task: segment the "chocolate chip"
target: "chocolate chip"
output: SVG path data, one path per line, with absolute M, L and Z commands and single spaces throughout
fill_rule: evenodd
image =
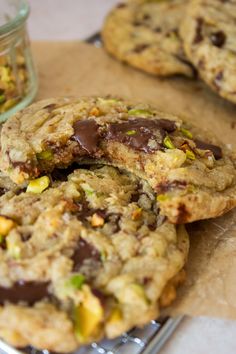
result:
M 42 300 L 42 299 L 50 297 L 50 293 L 48 291 L 49 282 L 35 282 L 31 281 L 29 282 L 21 281 L 20 281 L 16 283 L 11 287 L 7 288 L 8 287 L 0 287 L 0 303 L 1 305 L 5 303 L 6 302 L 14 303 L 15 304 L 21 302 L 25 302 L 30 305 L 32 305 L 37 302 Z
M 75 122 L 73 126 L 74 132 L 73 136 L 70 138 L 75 141 L 76 141 L 85 152 L 89 155 L 91 155 L 97 152 L 100 139 L 99 130 L 98 132 L 99 127 L 95 120 L 91 119 L 89 120 L 82 120 Z
M 141 53 L 142 52 L 150 46 L 149 44 L 140 44 L 136 46 L 133 50 L 135 53 Z
M 4 195 L 8 190 L 5 188 L 0 187 L 0 196 Z
M 197 139 L 193 141 L 195 142 L 197 148 L 199 149 L 206 150 L 210 150 L 213 154 L 216 160 L 221 159 L 223 157 L 222 153 L 222 149 L 219 147 L 215 145 L 203 142 L 203 141 Z
M 193 44 L 197 44 L 201 42 L 203 40 L 202 29 L 203 23 L 203 19 L 201 18 L 197 18 L 197 22 L 195 36 L 193 42 Z
M 213 45 L 220 48 L 224 45 L 226 40 L 226 36 L 224 32 L 222 31 L 217 31 L 219 32 L 212 33 L 210 36 L 211 41 Z
M 74 252 L 72 259 L 74 263 L 73 267 L 73 271 L 79 271 L 82 266 L 86 260 L 92 260 L 96 262 L 101 262 L 101 259 L 100 254 L 96 248 L 95 247 L 84 240 L 82 239 L 80 239 L 78 243 L 77 247 Z
M 186 205 L 184 204 L 179 204 L 178 209 L 178 214 L 176 223 L 178 224 L 182 224 L 186 222 L 188 219 L 190 215 L 190 214 L 186 208 Z
M 173 132 L 176 128 L 175 122 L 165 119 L 156 119 L 151 120 L 146 118 L 140 118 L 138 119 L 130 119 L 125 122 L 113 123 L 109 125 L 106 137 L 109 140 L 114 140 L 122 143 L 136 150 L 141 151 L 148 153 L 151 153 L 157 150 L 161 150 L 163 147 L 162 145 L 166 132 Z M 154 142 L 151 146 L 150 141 Z
M 148 14 L 144 14 L 142 18 L 144 19 L 142 20 L 150 20 L 151 16 Z
M 161 194 L 164 193 L 168 192 L 176 188 L 179 189 L 185 189 L 187 185 L 188 184 L 184 181 L 181 181 L 175 180 L 173 181 L 166 181 L 161 183 L 157 185 L 155 189 L 157 190 L 157 192 Z

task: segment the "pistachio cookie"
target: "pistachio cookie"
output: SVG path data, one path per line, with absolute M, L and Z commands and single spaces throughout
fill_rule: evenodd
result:
M 216 92 L 223 97 L 235 103 L 236 103 L 236 29 L 235 25 L 236 19 L 236 0 L 227 1 L 211 0 L 191 0 L 189 4 L 186 15 L 182 23 L 181 29 L 181 33 L 184 44 L 185 51 L 189 59 L 196 68 L 203 80 Z
M 136 104 L 113 98 L 91 98 L 63 98 L 46 100 L 36 103 L 12 117 L 4 124 L 1 135 L 2 153 L 2 167 L 16 183 L 20 183 L 50 172 L 56 168 L 64 168 L 73 162 L 106 163 L 122 168 L 148 181 L 157 194 L 161 214 L 167 216 L 172 223 L 181 223 L 218 216 L 224 213 L 236 205 L 236 177 L 235 160 L 229 150 L 225 146 L 221 146 L 208 134 L 169 114 L 159 112 L 155 109 L 145 104 Z
M 104 45 L 108 52 L 118 59 L 146 72 L 160 76 L 167 76 L 177 74 L 182 74 L 190 77 L 194 75 L 194 71 L 192 66 L 185 56 L 179 34 L 179 27 L 184 15 L 186 5 L 188 0 L 150 1 L 132 1 L 120 4 L 114 9 L 110 13 L 105 21 L 102 33 Z
M 188 252 L 188 237 L 183 226 L 175 227 L 159 215 L 156 203 L 156 196 L 148 183 L 112 167 L 107 167 L 75 170 L 66 181 L 53 181 L 56 171 L 50 178 L 55 187 L 45 184 L 42 191 L 42 177 L 36 180 L 28 187 L 26 192 L 13 196 L 6 194 L 0 198 L 0 232 L 1 236 L 0 251 L 0 337 L 15 347 L 33 346 L 37 348 L 66 353 L 73 351 L 82 345 L 104 337 L 113 338 L 135 326 L 142 326 L 158 316 L 160 307 L 168 305 L 175 297 L 176 286 L 183 281 L 183 269 Z

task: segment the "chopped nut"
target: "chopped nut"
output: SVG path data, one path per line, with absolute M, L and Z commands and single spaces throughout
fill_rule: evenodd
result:
M 91 218 L 91 223 L 93 227 L 98 227 L 103 226 L 105 221 L 104 220 L 101 216 L 96 213 L 94 213 Z
M 192 153 L 194 152 L 190 150 L 186 150 L 186 158 L 187 158 L 191 160 L 195 160 L 195 158 L 196 158 L 194 153 Z
M 175 149 L 175 147 L 169 136 L 168 135 L 164 138 L 163 145 L 168 149 Z
M 16 223 L 12 220 L 4 216 L 0 216 L 0 235 L 4 237 L 5 236 L 16 226 Z
M 144 117 L 149 116 L 153 116 L 153 112 L 149 111 L 151 110 L 139 109 L 131 109 L 128 111 L 128 115 L 131 116 L 140 116 Z
M 100 108 L 94 107 L 90 110 L 89 115 L 89 116 L 93 116 L 97 117 L 101 115 L 101 113 L 99 109 Z
M 184 136 L 185 136 L 190 139 L 194 138 L 193 137 L 192 133 L 188 130 L 184 128 L 181 128 L 180 130 Z
M 48 176 L 45 176 L 38 178 L 29 182 L 26 192 L 36 193 L 42 193 L 47 187 L 48 189 L 49 183 L 50 185 L 50 180 Z
M 44 150 L 46 151 L 43 151 L 39 153 L 36 154 L 38 155 L 36 155 L 39 160 L 51 160 L 53 158 L 53 154 L 52 151 L 48 150 Z
M 142 213 L 142 208 L 139 208 L 135 210 L 132 212 L 132 218 L 131 216 L 132 220 L 137 220 L 141 217 Z
M 120 309 L 118 308 L 114 308 L 116 309 L 113 309 L 109 318 L 108 317 L 108 322 L 109 324 L 121 321 L 122 319 L 122 313 Z

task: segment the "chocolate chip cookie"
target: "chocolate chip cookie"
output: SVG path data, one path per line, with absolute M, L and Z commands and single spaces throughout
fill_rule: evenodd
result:
M 106 336 L 112 338 L 135 326 L 141 326 L 158 316 L 160 307 L 168 305 L 175 297 L 176 286 L 183 281 L 183 269 L 188 251 L 188 237 L 182 225 L 177 227 L 167 222 L 159 213 L 156 203 L 156 195 L 148 183 L 134 176 L 109 166 L 105 167 L 76 170 L 66 178 L 65 173 L 55 171 L 50 177 L 50 185 L 43 191 L 39 192 L 37 182 L 21 194 L 13 196 L 7 193 L 0 198 L 0 330 L 0 337 L 12 345 L 21 348 L 32 344 L 35 348 L 67 353 L 73 351 L 82 345 Z M 63 176 L 59 181 L 58 176 Z
M 185 51 L 189 59 L 196 68 L 203 80 L 216 92 L 223 97 L 235 103 L 236 103 L 236 30 L 235 26 L 236 18 L 236 0 L 227 1 L 213 0 L 192 0 L 189 4 L 188 9 L 181 28 L 181 34 L 184 44 Z
M 185 56 L 179 34 L 179 26 L 184 16 L 185 8 L 189 0 L 171 0 L 167 1 L 132 1 L 120 4 L 114 9 L 110 13 L 105 21 L 102 32 L 102 36 L 105 48 L 112 55 L 120 60 L 146 72 L 160 76 L 167 76 L 177 74 L 182 74 L 190 77 L 194 75 L 194 71 L 192 66 Z
M 136 104 L 113 98 L 92 97 L 90 98 L 67 98 L 51 99 L 39 102 L 10 118 L 3 127 L 1 136 L 2 152 L 2 167 L 16 183 L 20 183 L 51 172 L 56 168 L 64 168 L 73 162 L 82 163 L 102 163 L 114 165 L 124 169 L 148 181 L 158 195 L 157 199 L 162 215 L 167 216 L 172 223 L 181 223 L 218 216 L 222 214 L 236 205 L 236 179 L 235 160 L 231 151 L 226 147 L 221 145 L 210 135 L 169 114 L 160 112 L 145 104 Z M 38 187 L 43 189 L 47 182 L 45 178 Z

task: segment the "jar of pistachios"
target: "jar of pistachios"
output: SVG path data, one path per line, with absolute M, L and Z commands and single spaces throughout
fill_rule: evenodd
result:
M 28 39 L 26 27 L 26 23 L 29 13 L 29 6 L 26 0 L 0 0 L 0 122 L 4 121 L 14 113 L 28 105 L 32 101 L 36 94 L 37 90 L 37 81 Z

